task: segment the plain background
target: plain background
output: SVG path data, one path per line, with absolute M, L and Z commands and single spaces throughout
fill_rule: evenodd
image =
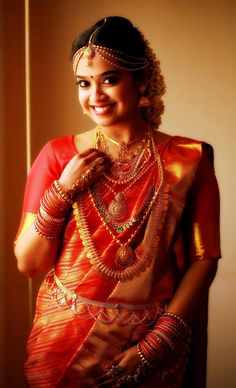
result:
M 78 104 L 69 56 L 72 41 L 76 35 L 100 18 L 112 15 L 129 17 L 145 34 L 160 59 L 167 86 L 164 115 L 161 130 L 166 132 L 204 140 L 213 145 L 215 152 L 215 167 L 221 194 L 222 259 L 219 264 L 219 271 L 210 292 L 208 365 L 207 388 L 232 388 L 236 386 L 235 358 L 236 338 L 235 334 L 236 318 L 236 285 L 235 235 L 236 225 L 235 197 L 236 141 L 235 127 L 236 51 L 235 43 L 236 29 L 236 0 L 199 1 L 187 0 L 132 1 L 122 0 L 114 2 L 106 0 L 30 0 L 30 32 L 31 132 L 30 151 L 32 160 L 46 141 L 56 136 L 84 131 L 94 124 L 84 117 Z M 17 270 L 12 248 L 12 242 L 16 233 L 20 217 L 24 183 L 26 178 L 25 86 L 24 19 L 24 0 L 0 0 L 0 7 L 0 149 L 0 176 L 1 180 L 0 203 L 0 247 L 0 300 L 1 356 L 0 387 L 20 388 L 24 386 L 22 370 L 25 343 L 29 330 L 29 303 L 28 281 Z M 33 298 L 40 281 L 33 280 Z

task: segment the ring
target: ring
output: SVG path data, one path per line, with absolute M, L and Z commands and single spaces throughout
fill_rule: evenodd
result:
M 123 370 L 123 368 L 118 365 L 114 364 L 113 364 L 109 370 L 110 370 L 112 377 L 118 377 L 122 374 Z
M 92 171 L 90 172 L 96 171 L 97 167 L 97 164 L 93 163 L 90 168 L 89 170 Z
M 133 379 L 134 381 L 133 376 L 129 375 L 125 375 L 121 376 L 118 380 L 118 382 L 121 387 L 126 385 L 127 384 L 131 383 L 131 382 Z

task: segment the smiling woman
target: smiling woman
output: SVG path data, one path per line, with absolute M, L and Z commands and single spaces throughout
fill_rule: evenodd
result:
M 122 137 L 122 131 L 123 123 L 132 120 L 142 121 L 142 113 L 137 107 L 140 93 L 138 87 L 133 78 L 132 74 L 126 71 L 121 71 L 115 70 L 113 66 L 104 61 L 98 54 L 95 54 L 92 64 L 88 67 L 86 58 L 81 58 L 77 66 L 76 75 L 78 87 L 78 94 L 80 103 L 84 111 L 99 125 L 107 127 L 116 125 L 118 130 L 118 125 L 120 125 L 120 137 Z
M 219 242 L 219 203 L 218 188 L 214 172 L 212 147 L 202 142 L 178 136 L 171 136 L 157 131 L 164 108 L 162 100 L 165 88 L 159 62 L 141 33 L 127 19 L 120 17 L 109 17 L 99 21 L 75 40 L 72 48 L 73 68 L 78 88 L 78 98 L 83 109 L 96 125 L 90 131 L 74 136 L 61 137 L 48 142 L 34 162 L 27 181 L 22 219 L 15 245 L 15 252 L 20 270 L 30 277 L 49 270 L 39 291 L 35 318 L 27 349 L 28 357 L 25 367 L 27 384 L 31 387 L 105 387 L 130 386 L 167 388 L 184 386 L 183 376 L 188 360 L 189 350 L 193 341 L 192 328 L 200 304 L 214 278 L 220 253 Z M 198 332 L 198 343 L 202 334 Z M 187 386 L 194 386 L 187 380 Z

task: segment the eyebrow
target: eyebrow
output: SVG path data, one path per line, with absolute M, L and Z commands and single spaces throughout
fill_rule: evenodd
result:
M 108 70 L 100 74 L 93 76 L 94 77 L 99 77 L 107 75 L 114 75 L 119 74 L 122 72 L 118 70 Z M 76 75 L 76 78 L 84 79 L 85 78 L 90 78 L 91 76 L 92 75 L 84 76 L 80 75 Z

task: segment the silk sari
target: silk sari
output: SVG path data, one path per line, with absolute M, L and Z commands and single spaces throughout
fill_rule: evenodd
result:
M 85 376 L 99 377 L 107 361 L 142 338 L 152 326 L 157 318 L 166 308 L 188 267 L 196 260 L 220 259 L 219 226 L 219 193 L 213 167 L 213 152 L 211 146 L 201 142 L 176 136 L 158 146 L 163 176 L 163 182 L 148 217 L 132 241 L 133 248 L 139 258 L 146 252 L 145 260 L 124 278 L 115 277 L 108 271 L 101 271 L 101 267 L 115 268 L 114 260 L 117 250 L 117 246 L 95 210 L 91 191 L 79 196 L 68 217 L 67 223 L 61 237 L 61 246 L 53 269 L 47 275 L 39 290 L 33 327 L 29 339 L 27 348 L 28 356 L 25 367 L 27 384 L 31 387 L 94 387 L 94 383 L 86 385 L 74 380 L 75 366 L 79 366 Z M 18 239 L 36 217 L 41 197 L 54 180 L 59 178 L 62 171 L 68 162 L 76 153 L 73 136 L 65 136 L 48 142 L 37 157 L 28 176 L 25 193 L 21 225 L 18 234 Z M 186 362 L 186 339 L 176 351 L 175 355 L 165 368 L 158 369 L 141 387 L 180 387 Z M 127 201 L 130 206 L 130 216 L 141 207 L 147 192 L 160 178 L 158 170 L 150 168 L 127 193 Z M 110 200 L 113 194 L 100 184 L 99 188 L 101 197 L 106 201 Z M 132 232 L 132 227 L 120 233 L 124 238 Z M 96 261 L 97 256 L 101 258 L 102 264 Z M 92 254 L 89 248 L 94 243 Z

